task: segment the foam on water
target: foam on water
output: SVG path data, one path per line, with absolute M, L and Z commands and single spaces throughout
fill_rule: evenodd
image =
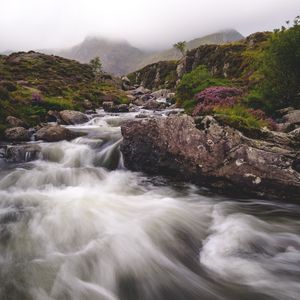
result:
M 46 143 L 41 145 L 42 149 L 39 160 L 13 167 L 4 164 L 0 174 L 0 299 L 36 299 L 40 300 L 67 299 L 83 300 L 104 299 L 148 300 L 245 299 L 298 299 L 300 292 L 300 235 L 299 206 L 282 203 L 273 204 L 256 200 L 241 201 L 224 199 L 202 191 L 197 187 L 180 183 L 169 182 L 162 178 L 150 178 L 142 174 L 125 170 L 119 150 L 121 141 L 120 124 L 135 114 L 125 114 L 121 117 L 113 116 L 97 117 L 75 128 L 88 134 L 71 142 Z

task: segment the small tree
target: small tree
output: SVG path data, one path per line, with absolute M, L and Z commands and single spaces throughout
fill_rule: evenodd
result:
M 176 43 L 172 46 L 177 50 L 181 52 L 180 53 L 182 54 L 183 57 L 185 55 L 186 49 L 186 43 L 185 41 L 181 41 Z
M 102 65 L 101 61 L 99 57 L 96 57 L 90 60 L 90 64 L 92 68 L 93 74 L 94 72 L 95 77 L 97 77 L 101 74 L 102 70 Z

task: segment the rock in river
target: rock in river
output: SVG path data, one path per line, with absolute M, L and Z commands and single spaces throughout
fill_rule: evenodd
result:
M 62 120 L 63 120 L 65 124 L 70 125 L 80 124 L 88 122 L 89 119 L 85 114 L 78 111 L 68 110 L 64 110 L 59 113 Z
M 58 125 L 50 125 L 43 127 L 37 131 L 35 135 L 37 140 L 43 140 L 49 142 L 54 142 L 62 140 L 70 140 L 75 138 L 79 135 L 78 134 L 73 132 L 68 129 Z
M 30 131 L 26 129 L 23 127 L 12 127 L 14 128 L 9 128 L 5 130 L 5 138 L 10 141 L 13 142 L 29 141 L 30 139 Z
M 300 192 L 300 160 L 299 143 L 289 135 L 278 136 L 274 133 L 264 133 L 263 139 L 253 139 L 246 136 L 236 129 L 218 123 L 213 117 L 208 116 L 196 123 L 192 117 L 185 115 L 179 115 L 166 118 L 157 118 L 129 121 L 123 124 L 122 129 L 123 141 L 121 148 L 124 157 L 125 167 L 135 171 L 142 171 L 154 174 L 162 174 L 171 176 L 241 195 L 242 193 L 273 198 L 299 198 Z

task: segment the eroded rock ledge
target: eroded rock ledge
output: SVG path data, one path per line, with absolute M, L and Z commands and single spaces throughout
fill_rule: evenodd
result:
M 283 198 L 297 201 L 300 197 L 300 168 L 299 135 L 290 135 L 282 133 L 266 132 L 262 134 L 263 139 L 256 139 L 247 137 L 239 131 L 230 127 L 221 124 L 209 115 L 196 124 L 192 117 L 185 115 L 129 121 L 122 126 L 123 142 L 121 146 L 126 168 L 136 171 L 143 171 L 147 173 L 167 175 L 230 192 L 240 195 L 244 194 L 270 198 Z

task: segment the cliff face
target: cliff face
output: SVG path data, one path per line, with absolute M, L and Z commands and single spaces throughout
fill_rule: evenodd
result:
M 248 56 L 260 51 L 268 37 L 270 33 L 256 33 L 241 41 L 219 45 L 204 45 L 189 51 L 187 53 L 182 59 L 176 62 L 161 62 L 150 65 L 128 75 L 128 76 L 134 84 L 142 85 L 150 89 L 155 89 L 163 87 L 174 88 L 178 79 L 180 79 L 184 74 L 192 71 L 200 65 L 205 65 L 212 74 L 214 76 L 219 77 L 240 79 L 244 74 L 249 64 Z M 174 68 L 176 68 L 176 72 L 174 72 Z

